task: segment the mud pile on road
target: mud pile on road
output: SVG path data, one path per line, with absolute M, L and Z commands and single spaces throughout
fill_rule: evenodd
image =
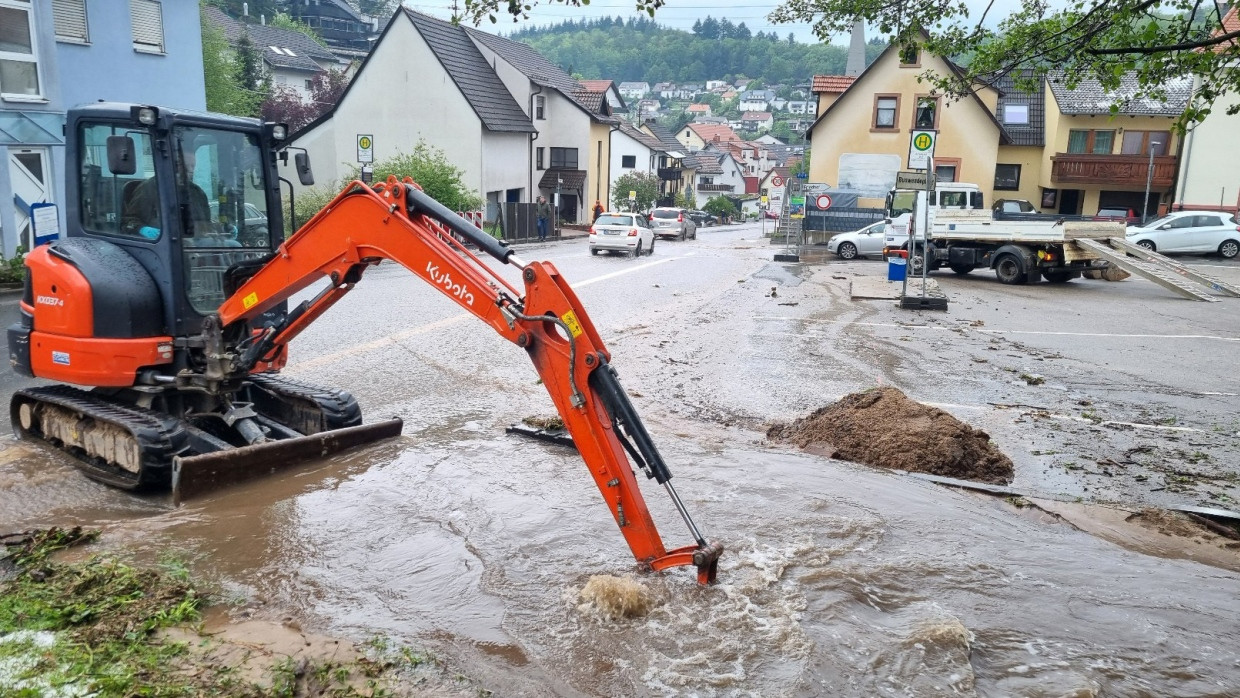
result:
M 800 446 L 831 457 L 875 466 L 999 484 L 1011 482 L 1014 473 L 1012 461 L 994 446 L 985 432 L 972 428 L 942 410 L 911 400 L 898 389 L 885 387 L 849 395 L 789 424 L 776 424 L 768 430 L 767 439 L 793 442 Z

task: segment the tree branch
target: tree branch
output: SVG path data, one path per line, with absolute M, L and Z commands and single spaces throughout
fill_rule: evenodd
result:
M 1240 30 L 1223 34 L 1207 39 L 1170 45 L 1147 47 L 1130 47 L 1103 49 L 1086 49 L 1086 53 L 1094 55 L 1139 54 L 1144 55 L 1182 51 L 1212 46 L 1228 42 L 1234 39 L 1240 38 Z

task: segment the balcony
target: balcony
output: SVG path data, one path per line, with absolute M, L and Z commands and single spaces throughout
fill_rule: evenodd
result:
M 658 168 L 657 171 L 658 179 L 666 181 L 679 181 L 682 177 L 683 173 L 683 169 L 679 167 L 667 167 L 663 168 Z
M 1148 180 L 1149 156 L 1135 155 L 1057 154 L 1052 156 L 1051 182 L 1058 185 L 1074 184 L 1091 185 L 1104 185 L 1116 187 L 1144 187 Z M 1151 186 L 1155 189 L 1168 189 L 1175 181 L 1177 160 L 1176 156 L 1155 156 L 1153 160 L 1153 175 Z
M 718 183 L 719 184 L 698 184 L 698 192 L 734 193 L 734 185 Z

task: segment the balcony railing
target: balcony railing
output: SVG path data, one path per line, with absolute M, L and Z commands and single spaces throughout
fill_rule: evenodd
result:
M 679 167 L 668 167 L 664 168 L 657 168 L 658 179 L 668 181 L 679 181 L 682 177 L 683 173 L 683 169 Z
M 1058 153 L 1052 157 L 1052 182 L 1056 184 L 1074 184 L 1128 186 L 1145 186 L 1149 172 L 1149 155 L 1107 155 Z M 1156 189 L 1166 189 L 1174 184 L 1177 160 L 1175 156 L 1155 156 L 1153 160 L 1153 174 L 1151 186 Z
M 716 184 L 698 184 L 698 191 L 703 192 L 723 192 L 732 193 L 734 190 L 734 185 L 728 184 L 714 183 Z

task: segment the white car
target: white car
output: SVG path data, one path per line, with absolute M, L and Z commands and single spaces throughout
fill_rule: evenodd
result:
M 1210 211 L 1185 211 L 1171 213 L 1144 226 L 1127 228 L 1126 237 L 1128 241 L 1160 253 L 1217 253 L 1227 259 L 1235 258 L 1240 252 L 1240 226 L 1235 215 L 1226 212 Z
M 597 255 L 600 251 L 625 252 L 635 257 L 644 253 L 653 255 L 655 235 L 644 215 L 638 213 L 618 212 L 604 212 L 593 223 L 589 232 L 589 248 L 591 255 Z
M 880 255 L 885 245 L 885 221 L 879 221 L 856 231 L 835 235 L 827 242 L 827 250 L 842 259 L 849 260 L 868 255 Z

